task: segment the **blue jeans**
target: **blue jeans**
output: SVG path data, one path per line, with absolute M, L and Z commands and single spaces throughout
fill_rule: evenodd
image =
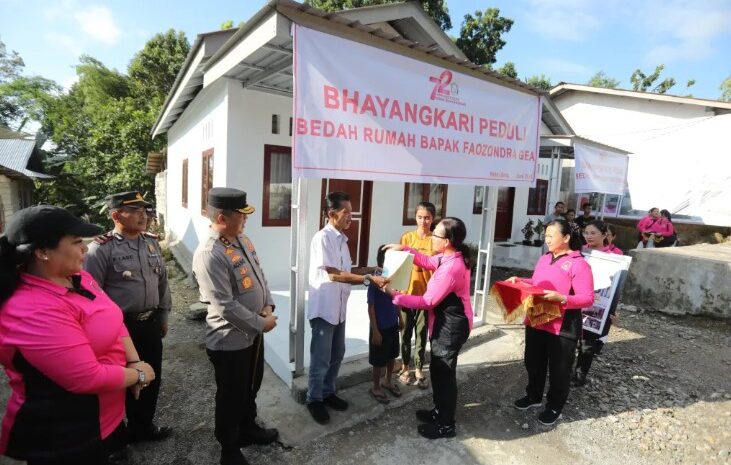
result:
M 320 402 L 325 398 L 336 393 L 336 382 L 338 374 L 345 352 L 345 321 L 337 325 L 333 325 L 321 318 L 310 319 L 310 324 L 312 331 L 310 350 L 309 382 L 306 403 Z

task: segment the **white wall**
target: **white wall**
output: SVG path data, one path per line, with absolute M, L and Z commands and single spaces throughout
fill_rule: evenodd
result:
M 171 241 L 182 241 L 188 251 L 192 254 L 201 239 L 207 236 L 209 221 L 201 213 L 202 155 L 203 151 L 214 148 L 214 160 L 213 186 L 224 186 L 226 178 L 227 128 L 227 83 L 222 80 L 203 90 L 185 111 L 182 117 L 168 130 L 168 166 L 166 231 Z M 188 208 L 182 207 L 182 160 L 188 158 Z
M 701 106 L 589 93 L 585 92 L 568 92 L 552 99 L 562 114 L 578 135 L 613 146 L 631 151 L 633 146 L 644 141 L 657 137 L 695 120 L 713 116 L 712 112 Z

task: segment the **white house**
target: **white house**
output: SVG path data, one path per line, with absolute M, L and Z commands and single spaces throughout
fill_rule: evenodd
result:
M 292 101 L 292 17 L 301 23 L 323 24 L 364 40 L 380 41 L 430 60 L 443 60 L 473 73 L 478 67 L 470 64 L 443 31 L 413 2 L 363 8 L 330 14 L 287 0 L 272 0 L 239 29 L 198 35 L 153 130 L 153 137 L 164 133 L 168 136 L 165 203 L 157 207 L 164 216 L 167 237 L 177 258 L 186 265 L 200 240 L 207 236 L 208 220 L 204 214 L 208 189 L 215 186 L 237 187 L 248 192 L 248 202 L 258 209 L 248 220 L 246 231 L 254 243 L 278 303 L 279 326 L 267 339 L 267 360 L 277 374 L 289 383 L 293 371 L 289 349 L 287 309 L 289 305 L 292 177 L 291 167 Z M 374 265 L 378 245 L 397 241 L 402 233 L 413 228 L 415 204 L 426 199 L 436 204 L 439 216 L 458 216 L 467 222 L 469 242 L 478 242 L 482 207 L 474 186 L 380 182 L 326 179 L 308 182 L 308 228 L 303 233 L 309 238 L 321 227 L 320 206 L 326 192 L 339 189 L 352 194 L 355 222 L 348 232 L 351 254 L 356 265 Z M 500 189 L 496 235 L 499 240 L 520 239 L 520 229 L 530 213 L 543 217 L 548 199 L 549 159 L 541 159 L 538 167 L 539 189 Z M 347 333 L 347 358 L 367 352 L 368 327 L 364 293 L 358 290 L 351 295 Z M 542 134 L 574 134 L 547 96 L 542 111 Z M 536 95 L 541 92 L 521 82 L 481 69 L 479 74 L 495 83 Z
M 561 83 L 550 91 L 552 100 L 577 134 L 630 152 L 628 181 L 629 189 L 625 196 L 611 196 L 605 215 L 632 218 L 644 215 L 650 207 L 667 208 L 673 215 L 674 221 L 724 226 L 731 225 L 731 106 L 730 102 L 612 89 L 599 88 L 582 85 Z M 573 194 L 573 186 L 567 185 L 562 199 L 572 205 L 578 204 L 581 200 Z

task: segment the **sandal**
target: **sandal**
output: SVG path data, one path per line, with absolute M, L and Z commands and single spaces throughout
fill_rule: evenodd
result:
M 402 394 L 398 385 L 394 384 L 390 386 L 386 385 L 383 383 L 381 383 L 381 387 L 389 392 L 395 397 L 401 397 Z
M 428 378 L 424 377 L 420 377 L 422 378 L 415 378 L 415 382 L 414 385 L 415 385 L 421 389 L 428 389 L 429 385 L 429 383 Z
M 383 393 L 378 394 L 371 389 L 373 388 L 369 389 L 369 393 L 372 398 L 378 402 L 382 404 L 388 404 L 391 400 Z
M 410 385 L 414 382 L 414 378 L 412 374 L 408 371 L 403 371 L 405 372 L 400 373 L 398 379 L 403 385 Z

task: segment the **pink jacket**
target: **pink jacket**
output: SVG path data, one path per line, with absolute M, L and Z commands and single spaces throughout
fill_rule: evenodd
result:
M 123 419 L 125 402 L 124 373 L 126 358 L 122 337 L 128 336 L 120 308 L 107 296 L 87 272 L 81 271 L 81 286 L 97 296 L 92 300 L 57 284 L 29 274 L 22 274 L 19 287 L 0 309 L 0 361 L 4 366 L 12 391 L 2 424 L 2 437 L 0 441 L 0 454 L 5 452 L 19 411 L 23 409 L 24 404 L 33 405 L 38 399 L 27 397 L 23 370 L 14 365 L 19 355 L 32 367 L 66 391 L 77 394 L 97 394 L 99 403 L 98 420 L 102 439 L 110 435 Z
M 567 310 L 587 308 L 593 304 L 594 296 L 593 274 L 590 267 L 579 251 L 572 251 L 554 260 L 550 252 L 543 255 L 536 264 L 533 275 L 530 279 L 522 278 L 523 281 L 545 290 L 554 290 L 567 296 L 567 302 L 561 309 L 562 317 L 536 327 L 538 329 L 557 335 L 559 334 L 563 323 L 563 316 Z M 528 318 L 523 323 L 528 324 Z M 573 288 L 573 295 L 569 294 Z
M 435 318 L 433 309 L 453 291 L 460 299 L 464 307 L 464 311 L 469 323 L 469 328 L 472 329 L 474 316 L 471 305 L 470 292 L 470 271 L 465 264 L 461 253 L 457 252 L 449 256 L 442 254 L 431 256 L 424 255 L 413 249 L 406 247 L 403 248 L 414 255 L 414 265 L 427 270 L 435 270 L 427 285 L 426 292 L 421 296 L 402 294 L 394 295 L 393 304 L 412 309 L 428 309 L 428 331 L 431 336 Z
M 674 232 L 674 228 L 672 223 L 664 217 L 660 218 L 654 223 L 646 228 L 643 232 L 647 232 L 652 233 L 666 237 L 672 236 Z

